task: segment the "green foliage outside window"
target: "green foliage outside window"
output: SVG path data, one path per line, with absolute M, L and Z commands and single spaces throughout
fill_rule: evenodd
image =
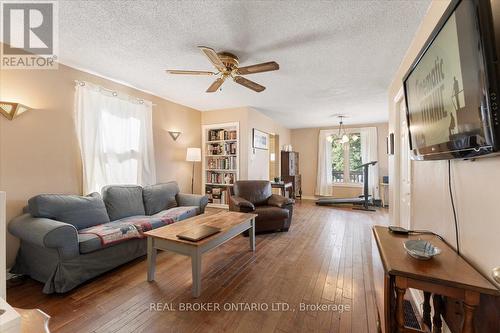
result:
M 361 135 L 357 134 L 357 140 L 353 140 L 353 135 L 350 136 L 349 145 L 349 156 L 350 170 L 353 171 L 357 171 L 361 170 L 359 169 L 362 163 L 361 154 L 361 141 L 360 136 Z
M 332 143 L 332 164 L 333 182 L 363 182 L 362 171 L 360 167 L 362 163 L 361 154 L 361 138 L 359 133 L 353 133 L 349 135 L 349 142 L 345 144 L 342 143 L 339 136 L 334 136 Z M 345 170 L 348 162 L 349 170 Z M 348 179 L 343 179 L 345 175 Z
M 332 143 L 332 167 L 333 171 L 338 172 L 343 172 L 344 170 L 344 149 L 343 145 L 337 137 L 335 137 Z

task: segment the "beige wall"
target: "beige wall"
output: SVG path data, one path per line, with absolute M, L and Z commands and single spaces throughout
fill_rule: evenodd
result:
M 186 147 L 191 146 L 199 147 L 201 143 L 201 135 L 200 131 L 201 115 L 199 111 L 168 101 L 84 72 L 60 64 L 59 70 L 0 70 L 0 99 L 23 103 L 35 109 L 28 112 L 13 121 L 0 116 L 0 190 L 7 191 L 7 220 L 20 214 L 23 207 L 31 196 L 42 193 L 74 193 L 78 194 L 82 192 L 82 172 L 78 145 L 74 130 L 73 114 L 74 80 L 84 80 L 150 100 L 157 105 L 153 107 L 154 140 L 155 144 L 157 177 L 158 181 L 177 180 L 183 191 L 190 191 L 191 165 L 184 161 Z M 12 265 L 18 245 L 17 240 L 7 233 L 7 265 Z M 168 134 L 169 129 L 181 130 L 182 134 L 175 143 Z M 199 185 L 200 166 L 198 162 L 197 169 L 197 181 Z
M 275 122 L 270 118 L 255 110 L 249 108 L 249 131 L 248 136 L 249 148 L 248 175 L 248 179 L 269 179 L 269 168 L 263 166 L 269 166 L 269 150 L 254 149 L 252 148 L 253 134 L 252 129 L 254 128 L 267 133 L 275 134 L 279 136 L 279 142 L 280 146 L 286 145 L 291 143 L 291 130 L 283 127 Z
M 318 140 L 320 130 L 325 129 L 339 128 L 337 127 L 327 127 L 323 128 L 315 128 L 293 129 L 291 138 L 293 150 L 299 152 L 300 164 L 300 173 L 302 176 L 302 186 L 303 196 L 308 197 L 314 196 L 316 184 L 317 172 Z M 386 151 L 386 138 L 388 131 L 388 124 L 384 123 L 378 124 L 364 124 L 348 126 L 348 128 L 377 127 L 378 141 L 378 150 L 379 172 L 380 178 L 388 174 L 388 161 Z M 334 192 L 333 197 L 352 197 L 362 194 L 362 188 L 356 187 L 336 186 Z
M 269 179 L 269 155 L 267 150 L 252 149 L 252 132 L 253 128 L 269 133 L 273 133 L 279 135 L 280 145 L 289 144 L 291 140 L 290 130 L 280 125 L 270 118 L 263 114 L 249 107 L 236 108 L 215 110 L 202 112 L 202 125 L 230 122 L 239 122 L 240 130 L 240 179 Z
M 500 265 L 500 227 L 498 203 L 498 188 L 500 188 L 500 157 L 479 159 L 474 162 L 456 160 L 452 161 L 453 186 L 459 224 L 461 250 L 463 255 L 487 276 L 491 276 L 491 269 Z M 412 164 L 411 227 L 418 229 L 429 229 L 442 235 L 451 245 L 455 244 L 453 217 L 448 190 L 447 161 L 419 161 Z M 433 1 L 389 89 L 390 121 L 389 130 L 397 132 L 396 109 L 393 101 L 402 85 L 402 78 L 438 21 L 450 1 Z M 389 160 L 390 176 L 395 180 L 398 175 L 398 155 Z M 391 185 L 391 202 L 398 200 L 397 188 Z M 391 208 L 391 223 L 398 223 L 398 212 Z

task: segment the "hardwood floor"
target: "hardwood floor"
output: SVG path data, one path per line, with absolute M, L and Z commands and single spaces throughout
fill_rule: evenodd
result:
M 141 258 L 105 274 L 63 295 L 43 295 L 41 284 L 30 279 L 7 290 L 10 305 L 20 308 L 38 308 L 51 316 L 50 327 L 53 332 L 290 332 L 376 332 L 376 315 L 371 268 L 371 225 L 389 223 L 386 209 L 380 209 L 376 212 L 363 212 L 342 208 L 316 206 L 312 201 L 304 200 L 296 204 L 293 221 L 289 232 L 260 235 L 256 237 L 256 253 L 249 252 L 248 239 L 240 236 L 204 255 L 202 266 L 202 293 L 200 299 L 191 298 L 191 263 L 188 257 L 166 252 L 159 253 L 157 260 L 156 281 L 151 283 L 146 282 L 146 259 Z M 221 311 L 181 311 L 183 306 L 210 305 L 214 307 L 219 306 Z M 300 303 L 330 305 L 330 311 L 301 310 Z M 268 311 L 250 311 L 244 308 L 225 311 L 226 306 L 241 307 L 247 304 Z M 273 311 L 273 306 L 289 307 L 288 311 Z M 344 306 L 345 311 L 333 311 L 335 306 Z M 162 311 L 150 310 L 154 306 Z

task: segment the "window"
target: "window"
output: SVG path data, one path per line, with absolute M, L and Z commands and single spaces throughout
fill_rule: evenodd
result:
M 140 167 L 139 163 L 142 158 L 142 148 L 140 144 L 141 138 L 141 120 L 130 114 L 123 116 L 114 112 L 103 109 L 101 115 L 100 123 L 101 129 L 100 134 L 102 139 L 101 146 L 103 148 L 95 152 L 100 155 L 100 159 L 96 159 L 105 170 L 106 177 L 102 183 L 97 184 L 97 188 L 110 184 L 139 184 L 138 176 L 140 173 Z
M 378 164 L 369 168 L 368 179 L 364 179 L 363 170 L 359 169 L 362 164 L 377 160 L 378 156 L 377 146 L 378 142 L 377 127 L 365 127 L 361 128 L 349 128 L 342 131 L 345 135 L 338 136 L 339 129 L 330 129 L 320 130 L 318 138 L 318 156 L 316 186 L 315 194 L 319 196 L 333 196 L 335 185 L 341 185 L 358 187 L 367 184 L 369 193 L 376 199 L 378 199 L 378 187 L 379 183 L 378 172 Z
M 345 183 L 352 183 L 359 184 L 363 183 L 363 171 L 360 167 L 362 163 L 361 154 L 361 144 L 360 133 L 349 133 L 347 135 L 349 140 L 344 144 L 341 139 L 342 136 L 334 135 L 331 143 L 332 149 L 332 179 L 334 184 Z
M 111 93 L 105 89 L 87 82 L 83 85 L 78 83 L 76 91 L 76 126 L 83 164 L 83 189 L 85 194 L 93 192 L 100 192 L 102 187 L 111 184 L 130 184 L 149 185 L 156 182 L 152 124 L 152 103 L 145 100 L 141 102 L 132 97 L 117 93 Z

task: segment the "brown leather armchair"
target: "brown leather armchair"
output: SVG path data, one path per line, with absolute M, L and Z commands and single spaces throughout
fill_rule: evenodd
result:
M 236 181 L 233 187 L 230 189 L 229 210 L 234 211 L 252 213 L 258 214 L 256 221 L 256 232 L 275 231 L 288 231 L 291 224 L 293 211 L 293 200 L 284 197 L 280 195 L 273 194 L 270 181 L 250 180 L 245 181 Z

